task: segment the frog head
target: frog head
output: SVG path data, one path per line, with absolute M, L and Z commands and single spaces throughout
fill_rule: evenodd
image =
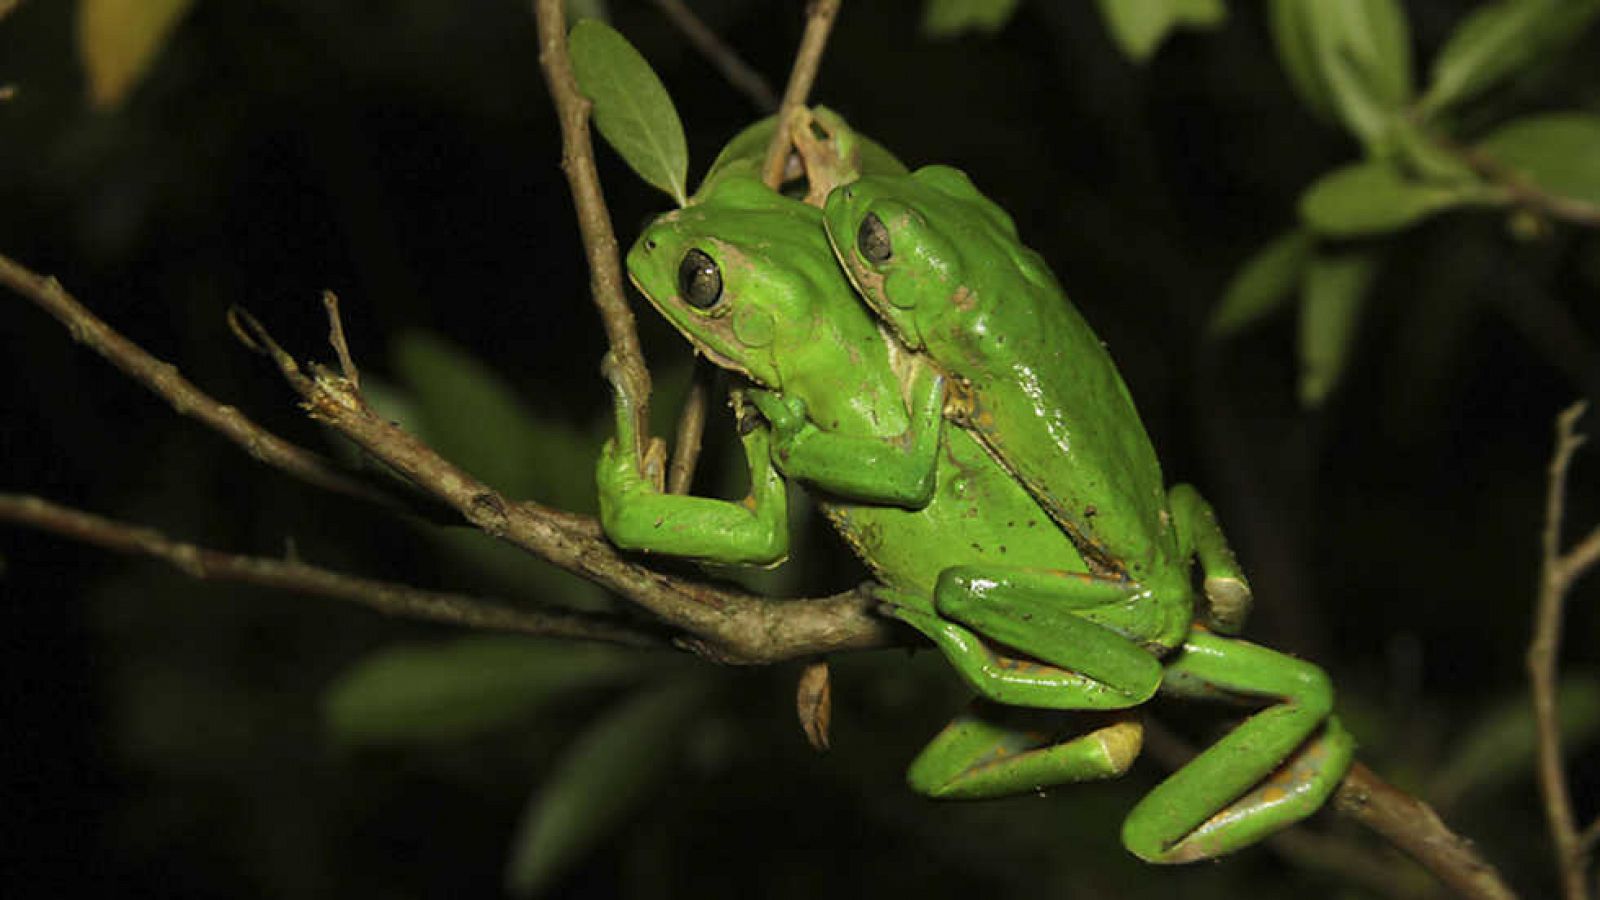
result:
M 640 292 L 714 364 L 742 374 L 763 387 L 781 391 L 820 367 L 808 360 L 875 329 L 868 312 L 859 305 L 833 258 L 821 228 L 820 210 L 780 195 L 752 178 L 732 176 L 715 184 L 700 203 L 661 216 L 644 231 L 627 254 L 627 269 Z
M 1019 259 L 1019 253 L 1033 257 L 1018 241 L 1015 225 L 1007 214 L 978 191 L 964 173 L 948 166 L 929 166 L 907 175 L 872 175 L 832 191 L 825 205 L 824 219 L 829 243 L 861 296 L 912 350 L 924 349 L 927 335 L 953 319 L 969 318 L 979 303 L 1000 293 L 985 286 L 1021 269 L 1025 277 L 1051 277 L 1035 258 Z

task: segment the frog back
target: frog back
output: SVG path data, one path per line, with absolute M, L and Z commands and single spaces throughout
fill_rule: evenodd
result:
M 973 430 L 998 463 L 1022 481 L 1057 522 L 1073 536 L 1090 565 L 1102 573 L 1144 579 L 1163 568 L 1177 553 L 1158 462 L 1130 395 L 1107 351 L 1065 294 L 1041 258 L 1021 242 L 1009 216 L 977 190 L 961 171 L 932 165 L 908 176 L 866 178 L 831 195 L 826 218 L 831 243 L 865 300 L 908 346 L 931 357 L 957 384 L 953 415 Z

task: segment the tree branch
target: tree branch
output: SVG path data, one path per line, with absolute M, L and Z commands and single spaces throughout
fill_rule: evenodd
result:
M 592 298 L 599 310 L 617 370 L 635 412 L 635 430 L 640 442 L 636 450 L 642 460 L 650 436 L 648 406 L 652 382 L 639 345 L 634 318 L 626 299 L 617 243 L 595 165 L 588 123 L 591 103 L 581 94 L 571 68 L 563 0 L 535 0 L 534 9 L 540 44 L 540 60 L 561 127 L 563 145 L 562 164 L 574 202 L 580 231 L 590 269 Z
M 257 425 L 236 408 L 218 402 L 181 375 L 176 367 L 156 358 L 106 324 L 76 300 L 54 277 L 38 275 L 10 258 L 0 255 L 0 281 L 59 320 L 74 338 L 167 401 L 181 415 L 196 419 L 241 446 L 250 456 L 316 486 L 393 508 L 403 508 L 405 504 L 342 469 L 318 454 L 284 440 Z
M 1561 534 L 1567 476 L 1572 457 L 1585 440 L 1573 429 L 1587 406 L 1580 401 L 1556 416 L 1556 443 L 1549 466 L 1544 530 L 1542 536 L 1542 567 L 1532 635 L 1526 657 L 1536 724 L 1536 770 L 1565 900 L 1588 900 L 1588 848 L 1578 833 L 1567 784 L 1566 768 L 1563 758 L 1557 700 L 1560 643 L 1565 599 L 1569 587 L 1600 557 L 1600 529 L 1590 533 L 1570 554 L 1562 555 Z
M 1516 896 L 1492 865 L 1478 855 L 1470 840 L 1454 833 L 1428 804 L 1390 785 L 1365 765 L 1356 762 L 1342 781 L 1333 798 L 1333 808 L 1341 814 L 1360 823 L 1415 860 L 1461 896 L 1478 900 L 1515 900 Z
M 421 590 L 410 586 L 355 577 L 293 561 L 229 554 L 170 539 L 155 530 L 119 522 L 29 496 L 0 493 L 0 518 L 112 551 L 161 559 L 195 579 L 233 581 L 353 602 L 387 615 L 494 631 L 605 642 L 646 649 L 671 646 L 666 638 L 614 618 L 548 608 L 539 610 L 517 608 L 459 594 Z

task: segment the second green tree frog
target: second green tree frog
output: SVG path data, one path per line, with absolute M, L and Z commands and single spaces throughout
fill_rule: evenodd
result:
M 954 382 L 957 416 L 1030 491 L 1073 540 L 1095 578 L 1124 587 L 1133 603 L 1145 605 L 1161 626 L 1140 636 L 1159 655 L 1175 648 L 1189 635 L 1194 606 L 1190 559 L 1199 556 L 1213 624 L 1228 631 L 1238 628 L 1249 605 L 1249 590 L 1208 504 L 1187 484 L 1168 491 L 1131 397 L 1101 342 L 1072 306 L 1043 261 L 1020 241 L 1011 219 L 956 169 L 932 165 L 913 174 L 870 176 L 831 192 L 824 221 L 836 256 L 863 298 L 911 351 L 926 355 Z M 1174 804 L 1174 795 L 1200 789 L 1224 803 L 1244 793 L 1324 726 L 1331 708 L 1331 688 L 1318 670 L 1280 656 L 1260 657 L 1240 643 L 1235 653 L 1206 656 L 1180 650 L 1174 665 L 1206 672 L 1206 680 L 1241 693 L 1277 700 L 1152 793 L 1140 808 Z M 1187 822 L 1164 834 L 1137 828 L 1135 812 L 1123 837 L 1134 853 L 1156 862 L 1190 859 L 1192 838 L 1173 839 L 1201 821 Z M 1334 759 L 1349 759 L 1349 739 L 1331 722 L 1325 747 Z M 1191 688 L 1184 678 L 1168 679 L 1175 692 Z

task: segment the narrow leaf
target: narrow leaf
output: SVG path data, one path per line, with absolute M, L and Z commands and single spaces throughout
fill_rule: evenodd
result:
M 1019 0 L 927 0 L 922 18 L 922 32 L 929 37 L 954 37 L 970 32 L 989 34 L 997 33 L 1012 18 Z
M 469 352 L 427 332 L 407 332 L 395 341 L 390 354 L 401 380 L 414 397 L 423 435 L 446 457 L 499 490 L 518 499 L 533 498 L 572 510 L 592 511 L 596 504 L 591 472 L 600 445 L 593 436 L 569 424 L 534 413 L 508 384 Z
M 1324 249 L 1313 254 L 1304 272 L 1299 339 L 1301 369 L 1299 391 L 1301 403 L 1308 408 L 1318 407 L 1342 377 L 1363 303 L 1376 270 L 1376 259 L 1371 251 L 1331 251 Z
M 670 772 L 676 739 L 702 697 L 698 685 L 680 683 L 642 693 L 610 711 L 576 740 L 528 805 L 513 838 L 506 876 L 508 890 L 516 896 L 532 896 L 625 820 L 625 816 Z
M 642 56 L 620 33 L 598 20 L 582 20 L 571 29 L 569 42 L 574 74 L 583 93 L 592 101 L 594 122 L 604 138 L 642 179 L 673 197 L 681 205 L 686 204 L 687 150 L 682 126 L 667 90 Z
M 1435 59 L 1431 71 L 1430 84 L 1420 106 L 1430 114 L 1453 107 L 1491 90 L 1523 71 L 1557 55 L 1580 37 L 1600 11 L 1600 0 L 1501 0 L 1474 10 L 1460 22 Z
M 1478 145 L 1477 149 L 1500 165 L 1522 177 L 1544 191 L 1562 197 L 1600 205 L 1600 116 L 1574 112 L 1525 117 L 1499 128 Z
M 1339 168 L 1319 179 L 1300 197 L 1299 210 L 1303 221 L 1317 234 L 1343 238 L 1387 233 L 1409 226 L 1435 212 L 1485 196 L 1479 186 L 1471 183 L 1436 184 L 1408 179 L 1391 164 L 1383 162 L 1368 162 Z
M 1336 121 L 1337 117 L 1333 99 L 1325 77 L 1321 73 L 1312 39 L 1314 24 L 1310 21 L 1309 10 L 1300 0 L 1272 0 L 1269 10 L 1269 21 L 1279 61 L 1296 92 L 1314 115 L 1326 121 Z
M 1222 298 L 1212 314 L 1208 328 L 1209 336 L 1224 339 L 1281 307 L 1300 280 L 1312 246 L 1311 238 L 1305 230 L 1296 229 L 1279 236 L 1260 249 L 1240 267 L 1224 291 Z
M 606 646 L 496 636 L 468 638 L 442 644 L 394 646 L 374 653 L 340 675 L 323 696 L 324 723 L 330 737 L 342 745 L 376 745 L 459 740 L 522 721 L 542 703 L 567 691 L 619 679 L 640 671 L 641 655 Z
M 1456 751 L 1435 776 L 1429 794 L 1438 802 L 1449 805 L 1471 790 L 1498 786 L 1530 774 L 1535 750 L 1535 723 L 1533 711 L 1525 692 L 1519 692 L 1489 705 L 1475 723 L 1452 743 Z M 1559 687 L 1557 697 L 1562 745 L 1571 751 L 1600 735 L 1600 679 L 1591 674 L 1564 677 Z
M 1412 95 L 1409 27 L 1397 0 L 1347 0 L 1335 4 L 1319 0 L 1276 0 L 1271 8 L 1273 31 L 1280 57 L 1294 85 L 1314 111 L 1340 122 L 1375 154 L 1384 151 L 1390 126 Z
M 1166 37 L 1179 28 L 1188 27 L 1199 29 L 1218 27 L 1226 17 L 1226 9 L 1221 0 L 1099 0 L 1100 12 L 1117 44 L 1131 60 L 1142 63 L 1152 55 Z
M 106 108 L 119 104 L 148 70 L 174 28 L 192 4 L 192 0 L 80 0 L 77 27 L 78 51 L 87 72 L 90 102 L 97 107 Z

